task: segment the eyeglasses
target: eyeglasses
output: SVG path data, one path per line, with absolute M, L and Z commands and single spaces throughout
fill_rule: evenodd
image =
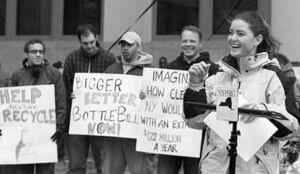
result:
M 32 54 L 38 54 L 36 53 L 44 54 L 46 52 L 43 50 L 29 50 L 28 52 Z

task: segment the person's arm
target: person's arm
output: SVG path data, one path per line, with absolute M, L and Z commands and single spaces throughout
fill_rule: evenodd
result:
M 299 108 L 300 110 L 300 83 L 299 79 L 296 79 L 296 82 L 295 82 L 293 90 L 294 90 L 295 98 L 298 110 Z
M 107 55 L 107 61 L 105 66 L 107 67 L 116 62 L 116 58 L 112 53 L 108 52 Z
M 207 63 L 211 65 L 210 66 L 208 73 L 208 77 L 209 76 L 213 75 L 220 71 L 220 66 L 212 61 L 211 61 L 209 52 L 205 51 L 203 52 L 201 52 L 200 55 L 202 59 L 203 60 Z
M 63 80 L 62 75 L 58 72 L 55 84 L 55 97 L 56 115 L 56 119 L 57 129 L 58 129 L 63 132 L 66 132 L 66 101 L 65 92 L 65 88 Z
M 193 88 L 187 88 L 184 94 L 184 118 L 186 123 L 190 128 L 199 129 L 203 129 L 204 125 L 203 120 L 210 114 L 212 110 L 207 110 L 204 108 L 198 105 L 199 103 L 202 104 L 210 104 L 211 102 L 212 101 L 208 101 L 207 94 L 210 92 L 207 92 L 206 88 L 201 89 L 197 91 L 192 89 Z
M 72 92 L 73 83 L 74 73 L 72 62 L 72 57 L 70 54 L 65 60 L 63 74 L 63 80 L 65 85 L 66 95 L 67 93 L 67 98 L 69 97 Z
M 196 104 L 191 103 L 191 102 L 200 103 L 208 103 L 206 94 L 207 92 L 205 87 L 204 89 L 204 81 L 208 74 L 208 70 L 210 65 L 202 61 L 202 62 L 194 64 L 190 67 L 189 72 L 190 77 L 189 80 L 189 88 L 185 91 L 184 98 L 184 118 L 188 126 L 192 128 L 198 129 L 202 129 L 203 127 L 203 121 L 206 116 L 212 111 L 206 111 L 206 109 L 200 107 Z
M 216 73 L 221 71 L 220 68 L 221 67 L 217 64 L 211 61 L 209 63 L 211 64 L 209 70 L 208 74 L 209 72 L 208 76 L 210 76 L 216 74 Z
M 69 126 L 69 119 L 71 111 L 71 103 L 72 99 L 71 96 L 73 89 L 73 85 L 74 71 L 72 61 L 72 57 L 70 54 L 66 59 L 64 64 L 63 79 L 65 89 L 65 93 L 66 111 L 66 120 L 67 130 Z
M 18 86 L 18 76 L 16 72 L 14 73 L 13 73 L 10 79 L 8 87 L 9 86 Z
M 54 72 L 53 76 L 55 76 L 54 81 L 55 93 L 55 97 L 56 125 L 56 131 L 51 137 L 52 140 L 57 142 L 58 143 L 63 141 L 64 136 L 67 131 L 66 116 L 66 106 L 65 87 L 63 81 L 62 75 L 57 71 L 55 72 Z
M 267 101 L 264 105 L 266 110 L 269 110 L 278 112 L 284 115 L 289 120 L 279 120 L 273 121 L 273 125 L 274 124 L 279 128 L 288 133 L 288 131 L 284 129 L 286 128 L 291 131 L 295 131 L 298 127 L 298 122 L 296 118 L 287 112 L 285 105 L 285 95 L 284 90 L 279 79 L 275 73 L 274 74 L 270 81 L 269 86 L 266 92 L 267 92 Z M 284 135 L 284 133 L 281 134 Z
M 199 115 L 199 114 L 203 114 L 207 111 L 205 109 L 201 108 L 195 104 L 191 104 L 194 102 L 195 103 L 202 103 L 206 104 L 207 102 L 206 94 L 205 89 L 201 89 L 200 91 L 195 91 L 189 88 L 185 90 L 184 97 L 184 111 L 185 117 L 186 119 L 190 119 L 195 117 Z

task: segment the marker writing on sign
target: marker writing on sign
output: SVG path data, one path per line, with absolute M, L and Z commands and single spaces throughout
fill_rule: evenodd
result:
M 34 88 L 30 88 L 30 90 L 20 89 L 1 89 L 0 92 L 0 103 L 1 105 L 5 104 L 18 103 L 25 103 L 34 104 L 36 103 L 38 98 L 41 97 L 41 92 L 38 88 L 32 87 Z

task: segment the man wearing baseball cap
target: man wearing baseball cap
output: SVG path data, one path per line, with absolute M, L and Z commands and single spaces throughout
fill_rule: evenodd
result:
M 119 44 L 121 41 L 125 41 L 131 44 L 134 44 L 135 42 L 139 45 L 143 44 L 142 43 L 142 40 L 140 36 L 135 32 L 131 31 L 127 32 L 121 37 Z
M 136 139 L 132 139 L 115 137 L 107 137 L 104 139 L 103 146 L 104 157 L 103 162 L 103 174 L 123 174 L 127 166 L 131 174 L 146 174 L 151 173 L 150 164 L 150 159 L 152 155 L 136 151 Z M 141 76 L 143 72 L 143 68 L 147 66 L 151 66 L 153 61 L 153 57 L 149 54 L 142 51 L 142 41 L 140 37 L 137 33 L 131 31 L 124 34 L 121 38 L 119 42 L 121 54 L 118 58 L 118 62 L 116 62 L 108 67 L 105 72 L 107 73 L 126 74 Z

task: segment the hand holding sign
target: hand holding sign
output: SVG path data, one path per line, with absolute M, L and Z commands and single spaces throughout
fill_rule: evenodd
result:
M 139 95 L 139 97 L 142 101 L 143 100 L 146 98 L 146 93 L 143 91 L 141 91 Z
M 51 136 L 51 140 L 54 142 L 57 142 L 63 139 L 64 135 L 64 131 L 63 133 L 62 130 L 58 130 Z

